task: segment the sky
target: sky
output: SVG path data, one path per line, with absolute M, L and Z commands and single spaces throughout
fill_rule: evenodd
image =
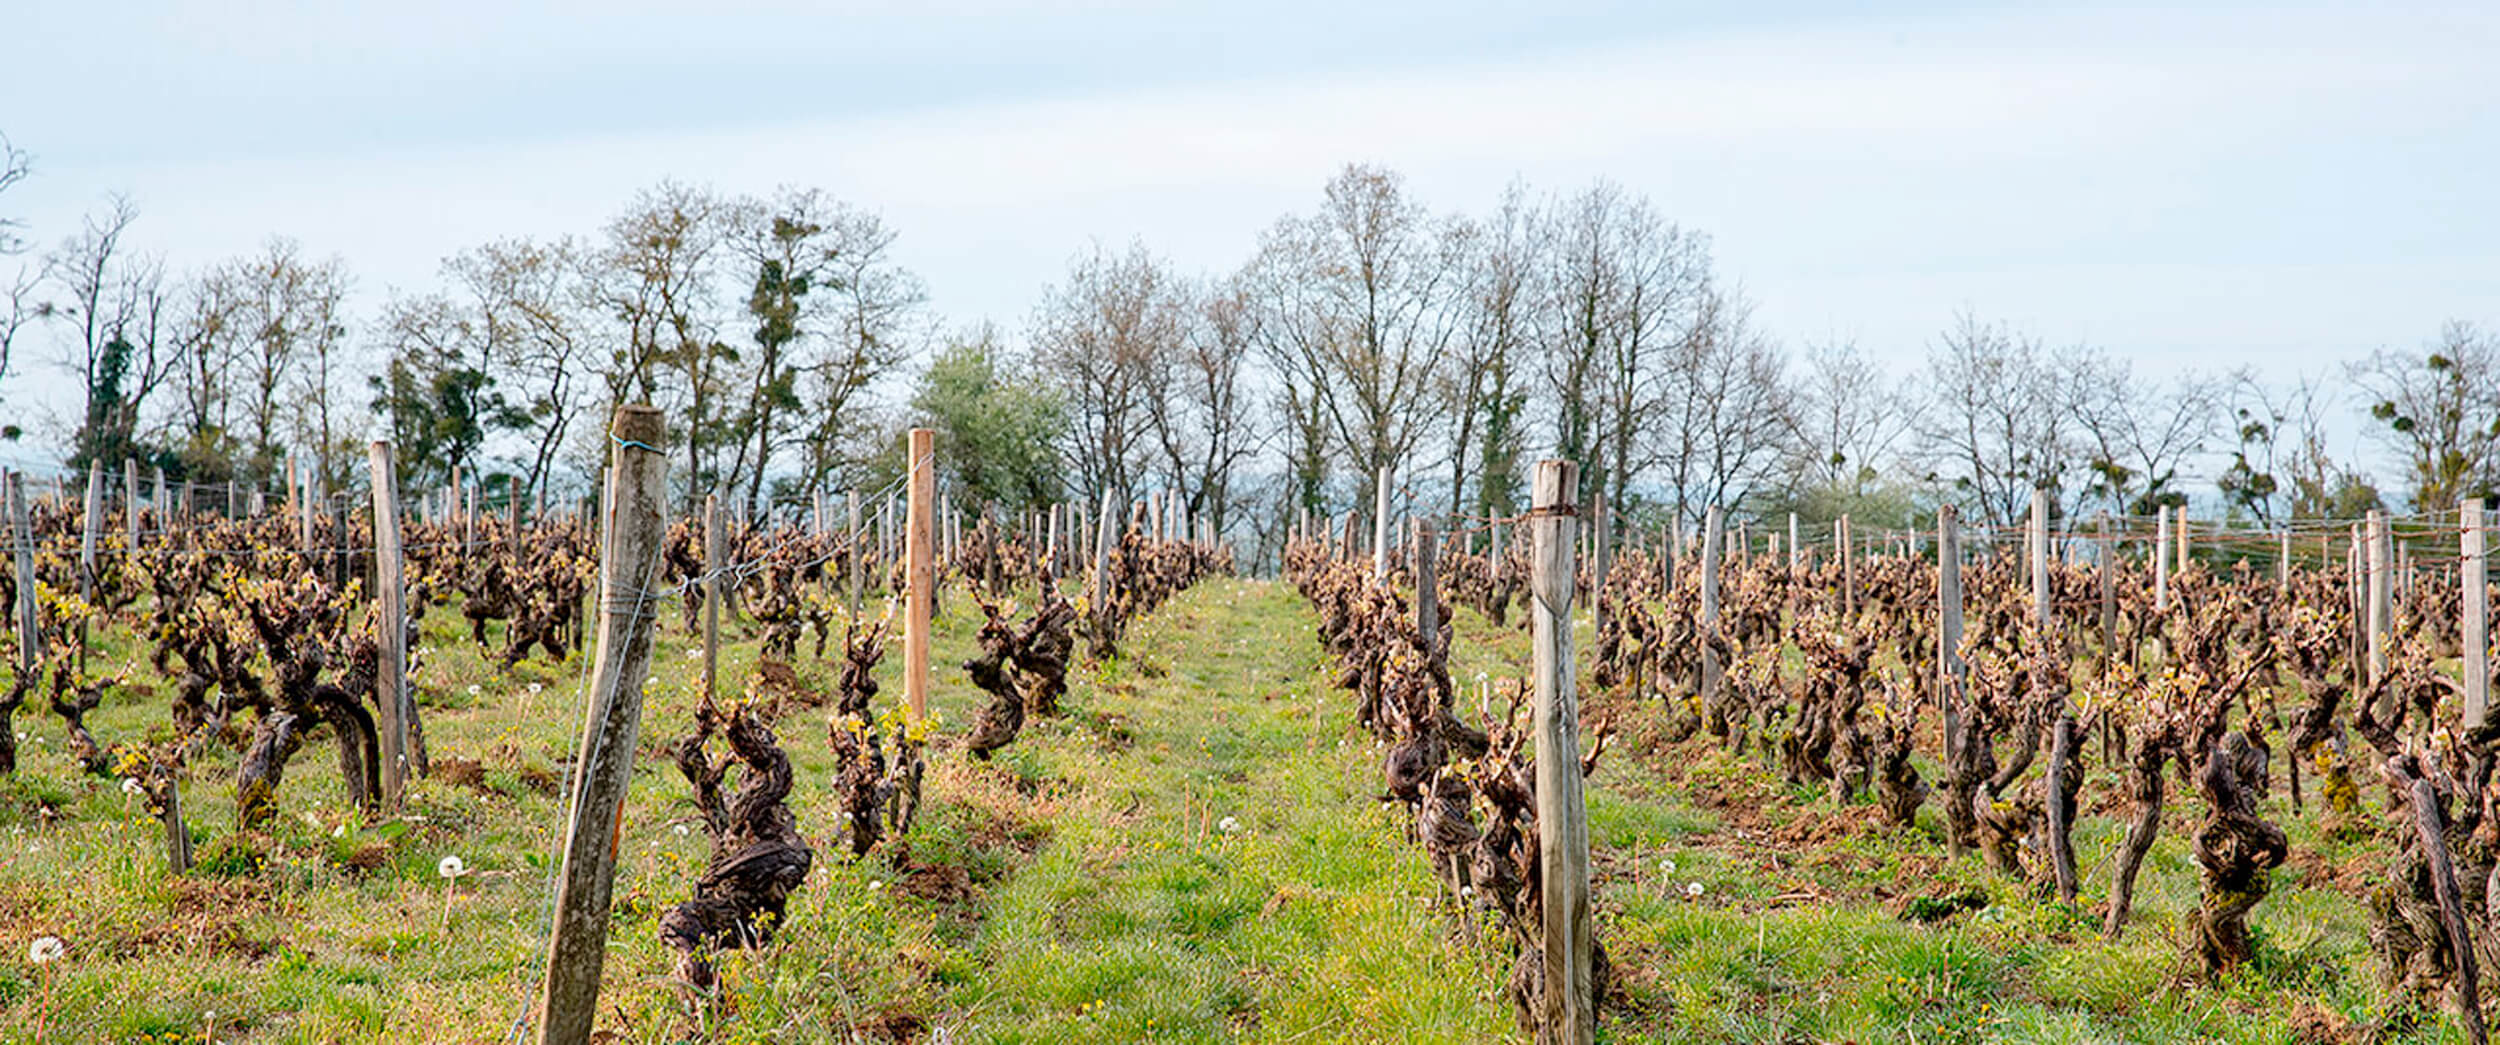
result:
M 1719 268 L 1756 302 L 1756 322 L 1791 346 L 1847 339 L 1898 373 L 1913 369 L 1958 310 L 2134 360 L 2145 374 L 2251 366 L 2286 379 L 2384 348 L 2417 348 L 2452 317 L 2500 327 L 2500 212 L 2489 199 L 2500 158 L 2500 5 L 2180 4 L 2084 7 L 1821 3 L 1015 3 L 956 0 L 908 4 L 660 3 L 15 3 L 0 34 L 0 133 L 36 157 L 36 175 L 0 200 L 49 245 L 116 191 L 141 208 L 133 239 L 180 271 L 252 250 L 275 233 L 346 260 L 367 309 L 389 291 L 432 288 L 443 256 L 498 237 L 590 235 L 637 190 L 669 177 L 736 193 L 805 184 L 881 214 L 950 323 L 989 318 L 1012 331 L 1088 242 L 1142 242 L 1188 271 L 1234 269 L 1281 214 L 1313 209 L 1329 176 L 1349 161 L 1393 167 L 1433 210 L 1486 214 L 1507 183 L 1563 193 L 1609 178 L 1712 239 Z

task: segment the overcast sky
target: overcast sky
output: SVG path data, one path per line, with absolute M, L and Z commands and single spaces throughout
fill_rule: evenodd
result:
M 1960 308 L 2058 342 L 2091 342 L 2156 367 L 2314 369 L 2382 347 L 2420 345 L 2449 317 L 2500 324 L 2500 5 L 2229 6 L 2006 10 L 1926 1 L 1878 16 L 1849 3 L 1303 3 L 535 4 L 446 0 L 414 4 L 19 2 L 0 21 L 0 132 L 37 156 L 37 176 L 0 200 L 50 245 L 113 190 L 136 198 L 138 243 L 185 269 L 249 250 L 274 233 L 347 260 L 366 310 L 388 289 L 428 287 L 444 254 L 496 237 L 591 233 L 637 189 L 669 176 L 736 193 L 811 184 L 884 215 L 901 234 L 898 250 L 952 321 L 993 318 L 1012 328 L 1088 239 L 1140 240 L 1189 269 L 1232 269 L 1280 213 L 1314 207 L 1324 181 L 1349 160 L 1394 167 L 1434 209 L 1484 213 L 1507 181 L 1565 191 L 1611 177 L 1714 240 L 1721 268 L 1757 300 L 1759 321 L 1790 344 L 1844 337 L 1905 370 Z

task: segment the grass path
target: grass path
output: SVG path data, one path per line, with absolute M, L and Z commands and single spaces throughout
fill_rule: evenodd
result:
M 1053 839 L 999 891 L 952 993 L 958 1030 L 969 1040 L 1026 1041 L 1482 1041 L 1501 1037 L 1509 1021 L 1490 993 L 1501 980 L 1487 952 L 1448 932 L 1448 913 L 1434 908 L 1437 889 L 1396 822 L 1376 801 L 1376 757 L 1354 728 L 1346 700 L 1320 686 L 1309 612 L 1288 587 L 1218 580 L 1184 595 L 1133 631 L 1125 657 L 1078 697 L 1079 717 L 1009 750 L 1002 763 L 1050 794 Z

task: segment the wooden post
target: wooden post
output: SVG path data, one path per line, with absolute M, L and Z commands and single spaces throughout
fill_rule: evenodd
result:
M 852 620 L 857 622 L 862 611 L 866 551 L 865 534 L 862 524 L 862 507 L 858 491 L 854 489 L 847 493 L 847 531 L 849 543 L 849 612 Z
M 1389 568 L 1390 498 L 1391 473 L 1388 466 L 1383 465 L 1378 469 L 1373 526 L 1373 551 L 1374 555 L 1373 572 L 1376 578 L 1386 578 Z
M 1602 489 L 1593 493 L 1591 511 L 1592 574 L 1591 591 L 1592 627 L 1602 629 L 1606 626 L 1606 605 L 1602 595 L 1611 563 L 1608 542 L 1610 535 L 1610 517 Z
M 2350 525 L 2346 554 L 2346 594 L 2351 624 L 2349 654 L 2353 665 L 2367 664 L 2368 659 L 2368 586 L 2364 564 L 2366 543 L 2364 523 Z
M 655 447 L 665 445 L 665 419 L 658 409 L 634 403 L 617 409 L 604 517 L 599 628 L 557 899 L 554 931 L 542 1001 L 541 1045 L 583 1045 L 590 1039 L 607 939 L 611 893 L 624 807 L 643 707 L 643 682 L 648 676 L 659 562 L 665 537 L 666 459 Z
M 1857 611 L 1855 576 L 1857 554 L 1853 546 L 1853 523 L 1850 515 L 1844 514 L 1839 518 L 1836 539 L 1842 564 L 1843 608 L 1845 614 L 1854 617 Z
M 704 605 L 703 661 L 701 679 L 702 702 L 709 704 L 716 700 L 719 644 L 719 619 L 722 593 L 720 584 L 727 553 L 727 545 L 717 492 L 705 496 L 703 522 L 703 572 L 701 576 Z
M 2032 595 L 2035 622 L 2042 632 L 2042 640 L 2046 640 L 2052 617 L 2052 604 L 2048 530 L 2049 498 L 2046 488 L 2034 488 L 2028 532 L 2029 565 L 2032 576 Z
M 2462 606 L 2461 615 L 2463 694 L 2463 727 L 2470 732 L 2487 725 L 2489 682 L 2487 542 L 2481 497 L 2465 497 L 2460 504 L 2462 530 L 2461 563 Z
M 153 469 L 153 485 L 150 492 L 149 503 L 155 509 L 157 516 L 157 528 L 160 532 L 169 529 L 173 504 L 162 468 L 160 464 Z
M 369 445 L 376 573 L 378 663 L 375 684 L 384 811 L 396 814 L 402 807 L 408 770 L 409 718 L 414 703 L 408 696 L 404 577 L 401 524 L 392 444 L 378 439 Z
M 2278 532 L 2279 543 L 2276 575 L 2279 591 L 2288 589 L 2291 554 L 2291 539 L 2288 527 Z
M 1720 581 L 1721 563 L 1725 554 L 1724 517 L 1721 507 L 1714 504 L 1706 510 L 1701 555 L 1701 621 L 1705 630 L 1715 627 L 1720 615 Z M 1720 662 L 1715 646 L 1705 641 L 1702 652 L 1702 698 L 1705 709 L 1714 715 L 1719 706 L 1718 692 L 1724 667 Z
M 1489 562 L 1488 568 L 1491 583 L 1496 591 L 1500 590 L 1503 575 L 1504 553 L 1502 522 L 1497 521 L 1490 523 L 1487 551 Z
M 1945 707 L 1949 726 L 1954 712 L 1949 696 L 1952 681 L 1965 674 L 1959 648 L 1962 637 L 1961 545 L 1958 524 L 1958 511 L 1954 505 L 1944 504 L 1938 510 L 1938 594 L 1940 619 L 1939 662 L 1945 678 L 1939 680 L 1940 691 L 1947 694 Z M 1949 727 L 1946 736 L 1953 735 Z
M 140 506 L 137 464 L 135 460 L 125 458 L 123 470 L 123 512 L 125 527 L 125 557 L 135 556 L 139 547 L 140 530 L 139 519 Z
M 94 604 L 98 573 L 97 560 L 102 524 L 103 492 L 101 463 L 90 461 L 81 521 L 82 531 L 79 586 L 81 600 Z M 78 663 L 83 670 L 87 662 L 87 626 L 83 620 L 78 627 Z
M 1595 1040 L 1596 1002 L 1593 992 L 1593 945 L 1588 836 L 1582 792 L 1581 752 L 1571 636 L 1571 603 L 1576 582 L 1573 558 L 1576 467 L 1568 461 L 1541 461 L 1534 476 L 1532 596 L 1536 796 L 1541 887 L 1543 984 L 1537 1040 L 1558 1045 L 1584 1045 Z
M 1788 519 L 1787 549 L 1788 553 L 1788 568 L 1793 578 L 1800 570 L 1803 562 L 1802 547 L 1799 538 L 1799 526 L 1798 517 L 1795 512 L 1789 512 Z
M 22 679 L 40 661 L 43 650 L 39 622 L 30 512 L 22 474 L 12 471 L 7 474 L 7 497 L 16 581 L 16 604 L 14 610 L 19 658 L 17 669 Z
M 1093 593 L 1091 599 L 1097 612 L 1102 612 L 1107 607 L 1110 596 L 1110 562 L 1116 546 L 1115 495 L 1107 489 L 1103 492 L 1097 521 L 1093 527 L 1095 544 L 1094 560 L 1089 589 Z
M 2151 556 L 2155 571 L 2155 608 L 2158 613 L 2166 612 L 2169 604 L 2168 594 L 2170 530 L 2170 510 L 2168 506 L 2157 505 L 2156 536 Z
M 2110 516 L 2104 511 L 2099 518 L 2100 531 L 2098 573 L 2100 625 L 2102 635 L 2100 667 L 2105 671 L 2115 658 L 2116 623 L 2115 578 L 2115 545 L 2110 536 Z
M 906 526 L 909 586 L 904 648 L 905 696 L 911 722 L 926 720 L 930 669 L 930 647 L 935 585 L 936 493 L 933 429 L 913 428 L 909 436 L 909 514 Z
M 2178 505 L 2175 512 L 2175 523 L 2173 528 L 2176 539 L 2177 554 L 2176 571 L 2183 575 L 2188 569 L 2190 562 L 2190 526 L 2186 510 L 2186 505 Z
M 2373 510 L 2367 514 L 2368 540 L 2368 659 L 2369 681 L 2374 686 L 2384 677 L 2389 663 L 2389 645 L 2392 634 L 2393 586 L 2393 545 L 2388 518 L 2383 510 Z M 2394 693 L 2384 693 L 2378 709 L 2383 721 L 2392 721 Z
M 1418 518 L 1415 567 L 1416 613 L 1419 631 L 1428 649 L 1435 643 L 1439 628 L 1439 608 L 1437 602 L 1437 538 L 1432 521 Z

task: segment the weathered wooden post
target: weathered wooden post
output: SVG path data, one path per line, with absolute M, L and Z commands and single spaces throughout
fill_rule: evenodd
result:
M 1389 570 L 1390 498 L 1391 471 L 1385 464 L 1378 468 L 1373 526 L 1373 573 L 1376 578 L 1385 578 Z
M 2461 617 L 2464 730 L 2478 730 L 2487 724 L 2489 683 L 2487 540 L 2481 497 L 2468 497 L 2461 499 Z
M 2184 575 L 2190 564 L 2190 525 L 2185 504 L 2176 507 L 2174 530 L 2177 543 L 2177 559 L 2175 571 Z
M 848 606 L 850 618 L 856 622 L 861 615 L 867 550 L 862 522 L 862 506 L 858 491 L 854 489 L 847 493 L 848 584 L 849 590 Z
M 2288 526 L 2278 532 L 2279 541 L 2276 576 L 2279 591 L 2288 589 L 2291 554 L 2291 539 Z
M 1440 619 L 1437 598 L 1437 536 L 1431 519 L 1418 519 L 1415 564 L 1416 614 L 1419 630 L 1428 648 L 1436 641 Z
M 2028 547 L 2035 624 L 2040 628 L 2042 641 L 2046 643 L 2052 617 L 2052 602 L 2048 531 L 2049 497 L 2046 488 L 2034 488 L 2028 531 Z
M 613 447 L 604 515 L 599 631 L 559 885 L 554 931 L 542 1001 L 541 1045 L 585 1045 L 590 1039 L 607 939 L 611 892 L 623 811 L 639 729 L 656 607 L 652 605 L 665 532 L 664 507 L 667 498 L 664 419 L 657 408 L 636 404 L 618 408 L 612 430 Z
M 395 814 L 402 808 L 408 769 L 409 713 L 413 706 L 407 691 L 406 606 L 401 524 L 392 444 L 377 439 L 369 445 L 375 551 L 378 661 L 375 683 L 383 810 Z
M 1788 569 L 1793 578 L 1800 571 L 1803 562 L 1802 547 L 1799 538 L 1799 522 L 1797 514 L 1793 511 L 1788 514 L 1787 546 L 1788 554 Z
M 934 607 L 936 519 L 936 492 L 933 429 L 913 428 L 909 436 L 909 512 L 906 527 L 909 584 L 905 638 L 905 698 L 911 723 L 926 720 L 930 675 L 930 632 Z
M 1721 507 L 1714 504 L 1706 510 L 1701 555 L 1701 622 L 1705 631 L 1716 627 L 1720 614 L 1720 582 L 1721 562 L 1725 554 L 1723 533 L 1724 519 Z M 1719 689 L 1725 666 L 1721 663 L 1715 646 L 1705 640 L 1702 652 L 1702 699 L 1706 714 L 1715 718 L 1720 708 Z
M 703 508 L 703 572 L 701 576 L 701 589 L 704 602 L 703 642 L 701 685 L 701 700 L 708 705 L 716 700 L 717 672 L 719 648 L 719 620 L 722 594 L 721 583 L 727 556 L 727 544 L 717 493 L 706 495 Z
M 1095 545 L 1094 561 L 1088 588 L 1095 611 L 1102 612 L 1107 608 L 1110 595 L 1110 564 L 1116 545 L 1115 494 L 1106 488 L 1102 494 L 1097 523 L 1093 526 Z
M 1610 537 L 1609 514 L 1602 490 L 1593 492 L 1591 510 L 1592 560 L 1591 595 L 1592 627 L 1603 630 L 1606 626 L 1606 601 L 1603 594 L 1611 561 L 1608 543 Z
M 2161 613 L 2168 611 L 2170 524 L 2170 508 L 2165 505 L 2157 505 L 2156 537 L 2151 554 L 2155 572 L 2155 587 L 2154 600 L 2156 612 Z
M 2098 570 L 2099 618 L 2102 639 L 2100 666 L 2105 672 L 2115 658 L 2116 625 L 2115 576 L 2116 571 L 2115 552 L 2116 546 L 2110 535 L 2111 521 L 2107 512 L 2103 512 L 2098 520 L 2100 533 Z
M 14 612 L 21 677 L 40 661 L 43 651 L 39 622 L 30 512 L 22 474 L 11 470 L 7 475 L 6 497 L 10 519 L 14 567 L 16 579 Z
M 1845 614 L 1854 617 L 1857 609 L 1855 577 L 1857 553 L 1853 547 L 1853 521 L 1849 515 L 1843 514 L 1838 521 L 1836 536 L 1842 566 L 1843 598 L 1843 609 Z
M 1938 508 L 1938 594 L 1940 619 L 1939 664 L 1944 677 L 1938 680 L 1946 717 L 1948 742 L 1952 736 L 1957 711 L 1950 697 L 1952 686 L 1965 673 L 1960 650 L 1963 622 L 1962 616 L 1961 549 L 1957 507 L 1948 503 Z
M 140 506 L 137 460 L 125 458 L 123 470 L 123 512 L 125 527 L 125 557 L 135 556 L 139 548 L 140 528 L 139 516 Z
M 81 519 L 82 533 L 80 559 L 79 588 L 81 600 L 92 606 L 99 577 L 97 560 L 102 521 L 103 494 L 101 463 L 90 461 Z M 88 627 L 82 619 L 78 628 L 77 658 L 81 670 L 87 665 Z
M 1574 551 L 1576 467 L 1568 461 L 1540 461 L 1534 477 L 1532 522 L 1532 605 L 1536 788 L 1542 917 L 1540 934 L 1543 970 L 1537 1040 L 1562 1045 L 1584 1045 L 1595 1040 L 1597 998 L 1593 995 L 1593 923 L 1590 900 L 1589 846 L 1583 795 L 1576 686 L 1571 642 L 1571 604 L 1576 586 Z
M 2393 545 L 2388 517 L 2383 510 L 2371 510 L 2366 517 L 2369 544 L 2368 575 L 2368 659 L 2369 681 L 2374 688 L 2387 672 L 2393 616 Z M 2392 721 L 2396 693 L 2383 691 L 2377 710 L 2383 721 Z
M 1490 524 L 1488 539 L 1487 552 L 1489 559 L 1489 575 L 1492 586 L 1498 591 L 1502 584 L 1506 554 L 1506 549 L 1503 542 L 1503 524 L 1499 521 L 1495 521 Z

